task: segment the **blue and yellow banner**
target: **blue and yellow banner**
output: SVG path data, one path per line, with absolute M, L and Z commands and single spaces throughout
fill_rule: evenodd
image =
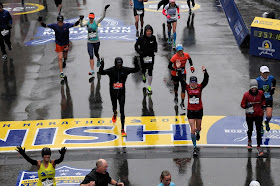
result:
M 125 129 L 127 134 L 126 138 L 121 137 L 121 124 L 119 118 L 116 124 L 112 123 L 111 118 L 85 118 L 44 120 L 30 121 L 14 121 L 0 122 L 0 152 L 15 152 L 15 147 L 20 145 L 31 151 L 39 150 L 47 146 L 53 149 L 59 149 L 64 146 L 71 149 L 105 148 L 112 147 L 138 147 L 161 146 L 171 146 L 192 145 L 190 130 L 190 126 L 186 116 L 155 116 L 153 117 L 126 117 L 126 122 Z M 244 117 L 234 116 L 204 116 L 202 124 L 201 139 L 197 143 L 201 145 L 228 146 L 247 145 L 247 125 Z M 271 130 L 263 135 L 263 141 L 264 145 L 279 146 L 280 142 L 280 117 L 274 117 L 271 121 Z M 253 137 L 254 139 L 256 134 L 254 130 Z

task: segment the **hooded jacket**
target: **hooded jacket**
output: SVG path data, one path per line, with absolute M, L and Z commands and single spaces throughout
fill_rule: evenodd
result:
M 138 38 L 137 42 L 135 44 L 135 48 L 136 52 L 140 54 L 141 57 L 152 56 L 150 57 L 154 56 L 154 53 L 157 52 L 157 43 L 156 38 L 153 34 L 153 30 L 152 26 L 148 25 L 146 25 L 144 29 L 144 35 Z M 147 30 L 151 30 L 152 32 L 151 38 L 150 36 L 149 38 L 146 34 Z
M 134 63 L 135 67 L 134 68 L 126 67 L 122 66 L 120 69 L 117 67 L 116 59 L 115 62 L 115 66 L 112 67 L 104 70 L 102 64 L 99 69 L 99 73 L 102 75 L 108 75 L 110 80 L 109 87 L 110 85 L 110 92 L 113 93 L 120 93 L 118 92 L 124 93 L 125 91 L 125 84 L 127 77 L 130 73 L 135 73 L 139 71 L 140 69 L 137 59 L 134 59 Z

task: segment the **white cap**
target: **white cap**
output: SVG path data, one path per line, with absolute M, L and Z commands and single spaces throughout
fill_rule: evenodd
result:
M 261 186 L 259 182 L 257 181 L 250 181 L 252 182 L 248 185 L 251 186 Z
M 270 72 L 268 67 L 266 66 L 262 66 L 261 65 L 260 70 L 261 73 Z

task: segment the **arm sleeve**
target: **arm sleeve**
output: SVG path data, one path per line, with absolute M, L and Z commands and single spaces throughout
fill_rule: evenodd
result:
M 81 27 L 84 27 L 88 25 L 88 21 L 85 22 L 87 23 L 83 23 L 83 21 L 81 21 L 80 24 Z
M 8 11 L 8 14 L 9 24 L 12 25 L 13 21 L 12 17 Z
M 209 80 L 209 75 L 206 69 L 205 68 L 204 77 L 204 78 L 201 84 L 202 85 L 202 89 L 208 84 Z
M 241 102 L 241 107 L 244 109 L 246 109 L 246 105 L 247 101 L 246 99 L 246 95 L 244 93 L 244 95 Z
M 105 8 L 102 13 L 102 15 L 96 22 L 97 26 L 105 17 L 106 13 Z
M 110 70 L 111 69 L 108 69 L 104 70 L 104 67 L 100 67 L 99 69 L 99 73 L 102 75 L 108 75 Z
M 170 60 L 168 67 L 168 68 L 172 70 L 176 70 L 173 66 L 173 64 Z
M 39 163 L 35 160 L 31 159 L 28 155 L 24 153 L 23 155 L 22 153 L 23 159 L 24 157 L 27 161 L 33 165 L 37 165 Z
M 55 160 L 54 163 L 57 164 L 61 163 L 64 159 L 64 153 L 63 155 L 61 154 L 60 158 Z
M 167 14 L 165 8 L 164 8 L 162 12 L 163 15 L 167 16 Z
M 158 44 L 156 38 L 155 39 L 155 48 L 154 52 L 157 52 L 158 50 Z
M 177 11 L 179 15 L 180 13 L 179 6 L 177 4 Z
M 79 20 L 75 22 L 74 26 L 78 26 L 80 24 L 80 20 Z M 72 25 L 71 27 L 73 27 Z
M 274 77 L 272 80 L 272 87 L 275 87 L 276 85 L 276 81 Z
M 193 63 L 191 58 L 188 59 L 189 61 L 190 66 L 193 66 Z
M 135 43 L 134 47 L 137 53 L 140 54 L 141 52 L 139 47 L 141 39 L 142 38 L 138 38 L 137 42 Z
M 48 27 L 54 30 L 55 28 L 55 24 L 50 24 L 45 26 Z M 41 24 L 42 26 L 42 23 Z

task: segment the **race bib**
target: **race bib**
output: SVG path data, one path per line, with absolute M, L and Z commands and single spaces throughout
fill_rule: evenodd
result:
M 143 58 L 145 64 L 146 63 L 152 63 L 152 57 L 148 56 Z
M 97 37 L 97 33 L 95 32 L 90 32 L 89 34 L 88 32 L 88 36 L 91 40 L 92 39 Z
M 42 186 L 53 186 L 54 182 L 53 184 L 53 179 L 46 179 L 46 180 L 42 182 Z
M 5 28 L 2 32 L 1 30 L 1 35 L 4 36 L 8 35 L 9 31 L 10 30 L 5 30 Z
M 172 14 L 174 15 L 170 15 L 170 19 L 176 19 L 176 14 Z
M 266 99 L 270 98 L 271 97 L 270 92 L 265 92 L 264 95 Z
M 247 114 L 253 115 L 254 114 L 254 110 L 253 107 L 250 107 L 245 110 Z
M 144 11 L 142 10 L 136 10 L 137 15 L 139 15 L 143 14 Z
M 113 83 L 113 88 L 116 89 L 122 89 L 123 87 L 123 83 L 122 83 L 116 82 L 118 83 Z
M 199 104 L 199 97 L 192 96 L 194 97 L 189 98 L 189 103 L 192 104 Z

